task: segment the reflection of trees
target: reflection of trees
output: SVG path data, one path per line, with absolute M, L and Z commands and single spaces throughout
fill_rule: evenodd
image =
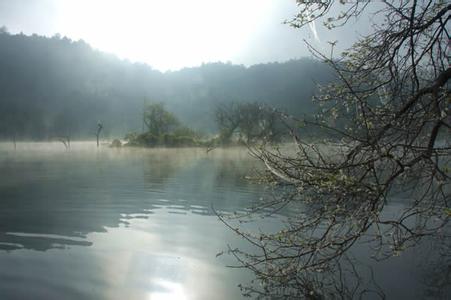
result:
M 150 190 L 165 190 L 161 196 L 164 201 L 159 206 L 176 206 L 184 210 L 189 210 L 195 213 L 211 215 L 211 205 L 222 211 L 241 210 L 249 201 L 253 201 L 257 198 L 254 194 L 260 193 L 260 186 L 251 183 L 244 178 L 251 173 L 256 162 L 248 157 L 246 149 L 217 149 L 207 154 L 201 149 L 182 150 L 178 149 L 166 149 L 162 150 L 152 149 L 149 155 L 145 157 L 144 176 Z M 192 211 L 191 206 L 198 207 Z
M 177 153 L 177 149 L 163 149 L 159 150 L 157 149 L 142 155 L 143 161 L 143 170 L 144 178 L 148 183 L 152 185 L 157 183 L 159 184 L 163 184 L 177 172 L 192 165 L 196 158 L 195 153 L 187 153 L 186 155 Z
M 428 249 L 428 253 L 425 255 L 420 267 L 423 270 L 422 283 L 425 287 L 425 291 L 423 297 L 429 299 L 451 299 L 451 240 L 449 239 L 435 239 L 431 245 L 431 249 Z
M 239 209 L 255 198 L 259 187 L 254 187 L 243 178 L 249 163 L 246 153 L 238 155 L 231 152 L 206 154 L 204 149 L 171 149 L 157 150 L 122 149 L 114 151 L 79 154 L 75 151 L 49 156 L 38 154 L 38 158 L 29 158 L 23 153 L 17 153 L 18 157 L 23 157 L 0 163 L 0 174 L 9 174 L 0 184 L 0 250 L 11 250 L 25 248 L 44 251 L 53 248 L 74 245 L 89 246 L 86 236 L 92 232 L 104 232 L 106 227 L 115 227 L 135 216 L 151 215 L 157 207 L 164 207 L 181 212 L 190 212 L 202 215 L 211 215 L 211 202 L 222 211 L 229 211 Z
M 93 244 L 88 241 L 62 237 L 52 237 L 27 235 L 23 235 L 15 233 L 0 233 L 0 250 L 4 250 L 8 251 L 21 249 L 26 248 L 41 251 L 45 251 L 51 248 L 63 248 L 66 246 L 90 246 Z

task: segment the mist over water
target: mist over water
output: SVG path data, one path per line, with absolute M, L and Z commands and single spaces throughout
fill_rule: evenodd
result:
M 74 299 L 221 300 L 249 298 L 268 299 L 451 299 L 450 179 L 449 100 L 449 25 L 451 6 L 444 1 L 376 1 L 172 0 L 160 1 L 136 0 L 0 0 L 0 299 Z
M 228 246 L 252 250 L 246 243 L 219 221 L 212 208 L 222 213 L 243 212 L 262 197 L 268 196 L 268 191 L 262 186 L 246 179 L 260 164 L 250 157 L 246 148 L 217 149 L 208 153 L 203 149 L 196 148 L 176 149 L 115 149 L 104 147 L 97 149 L 94 142 L 75 142 L 68 151 L 61 143 L 18 143 L 16 151 L 10 143 L 0 143 L 0 171 L 3 175 L 0 187 L 0 299 L 240 299 L 241 295 L 237 285 L 251 281 L 254 275 L 245 269 L 229 269 L 225 265 L 236 264 L 235 260 L 226 254 L 216 257 L 217 253 L 225 252 Z M 377 282 L 386 288 L 387 295 L 408 297 L 427 293 L 428 287 L 420 284 L 425 271 L 417 266 L 423 264 L 423 257 L 433 260 L 426 242 L 424 247 L 408 252 L 385 263 L 376 265 L 369 260 L 366 246 L 356 246 L 354 253 L 366 265 L 362 269 L 368 274 L 367 264 L 377 268 Z M 283 212 L 247 225 L 246 229 L 271 231 L 278 229 L 287 215 Z M 415 283 L 416 289 L 406 288 Z M 390 209 L 397 209 L 395 202 Z M 394 262 L 398 268 L 391 268 Z
M 227 259 L 217 258 L 215 254 L 225 249 L 227 241 L 237 241 L 237 237 L 219 223 L 211 208 L 221 211 L 233 211 L 243 209 L 261 196 L 261 188 L 248 182 L 244 178 L 254 164 L 244 149 L 219 150 L 207 155 L 204 149 L 156 149 L 152 150 L 95 148 L 94 143 L 73 143 L 69 151 L 60 143 L 18 143 L 16 151 L 11 150 L 11 144 L 0 144 L 0 171 L 4 175 L 0 185 L 0 279 L 0 298 L 43 299 L 124 299 L 203 299 L 211 299 L 212 295 L 221 295 L 217 300 L 240 296 L 236 286 L 247 272 L 233 271 L 224 267 Z

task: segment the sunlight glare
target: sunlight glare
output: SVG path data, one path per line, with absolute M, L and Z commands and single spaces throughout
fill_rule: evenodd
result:
M 81 0 L 74 2 L 68 2 L 63 8 L 59 22 L 63 33 L 70 36 L 82 38 L 95 47 L 101 50 L 113 53 L 122 58 L 127 58 L 133 61 L 147 62 L 152 66 L 161 70 L 178 69 L 184 66 L 195 66 L 203 62 L 223 60 L 224 56 L 233 60 L 248 42 L 272 6 L 271 1 L 263 0 L 240 1 L 236 0 L 224 1 L 198 0 L 187 1 L 175 0 L 160 1 L 154 0 L 99 0 L 93 1 Z
M 188 300 L 188 297 L 185 295 L 184 290 L 182 285 L 177 283 L 164 280 L 158 280 L 153 283 L 158 287 L 159 292 L 152 292 L 149 296 L 149 300 Z

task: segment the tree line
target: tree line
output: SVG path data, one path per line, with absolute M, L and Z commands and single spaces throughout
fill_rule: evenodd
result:
M 249 67 L 222 63 L 209 63 L 198 67 L 163 73 L 143 64 L 134 64 L 111 55 L 93 49 L 83 41 L 74 41 L 58 35 L 50 38 L 36 35 L 10 34 L 4 28 L 0 32 L 0 139 L 28 139 L 41 140 L 62 137 L 70 137 L 74 139 L 94 138 L 99 120 L 103 125 L 102 134 L 108 137 L 121 137 L 130 132 L 144 133 L 145 126 L 141 116 L 149 103 L 164 102 L 167 110 L 171 112 L 183 123 L 197 131 L 210 134 L 225 130 L 218 127 L 216 110 L 218 106 L 233 106 L 237 103 L 248 103 L 250 108 L 255 101 L 264 106 L 273 106 L 283 111 L 289 111 L 299 116 L 311 114 L 319 109 L 309 101 L 316 91 L 316 83 L 328 83 L 335 77 L 330 68 L 320 61 L 308 58 L 280 63 L 269 63 Z

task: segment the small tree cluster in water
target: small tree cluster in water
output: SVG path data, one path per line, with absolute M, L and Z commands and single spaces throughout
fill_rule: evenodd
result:
M 215 112 L 217 125 L 219 128 L 219 134 L 212 138 L 205 138 L 198 132 L 182 124 L 178 118 L 172 113 L 166 110 L 162 103 L 153 103 L 146 106 L 143 113 L 143 123 L 145 124 L 147 131 L 143 133 L 130 133 L 125 136 L 128 146 L 155 147 L 161 146 L 168 147 L 183 147 L 200 146 L 211 147 L 235 145 L 246 145 L 271 142 L 269 143 L 279 142 L 283 136 L 283 130 L 282 125 L 275 110 L 264 106 L 258 103 L 243 103 L 231 102 L 233 103 L 219 105 Z
M 147 105 L 143 113 L 143 122 L 147 128 L 146 132 L 140 134 L 136 133 L 128 133 L 125 138 L 128 141 L 127 146 L 137 146 L 152 147 L 161 146 L 170 147 L 193 146 L 200 146 L 204 144 L 201 140 L 200 134 L 182 124 L 175 115 L 165 109 L 163 103 L 153 103 Z

